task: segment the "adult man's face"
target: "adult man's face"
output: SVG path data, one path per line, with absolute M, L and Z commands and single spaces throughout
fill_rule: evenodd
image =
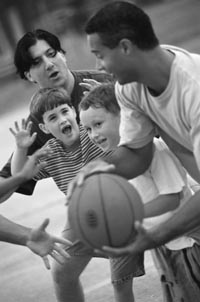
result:
M 44 40 L 38 40 L 35 45 L 34 45 L 29 48 L 29 52 L 34 62 L 29 71 L 25 73 L 25 74 L 29 81 L 37 83 L 41 88 L 52 87 L 66 87 L 67 85 L 69 71 L 64 54 L 55 50 Z
M 96 33 L 87 36 L 89 46 L 91 51 L 96 57 L 97 65 L 97 69 L 110 73 L 113 77 L 115 79 L 122 85 L 137 80 L 137 71 L 135 62 L 137 62 L 137 56 L 134 60 L 135 55 L 133 51 L 132 43 L 127 39 L 122 39 L 116 47 L 111 49 L 111 48 L 105 46 L 102 42 L 100 36 Z

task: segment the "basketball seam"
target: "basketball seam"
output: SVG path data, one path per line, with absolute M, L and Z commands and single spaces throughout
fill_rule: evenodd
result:
M 100 192 L 101 201 L 102 205 L 103 215 L 104 213 L 105 226 L 108 242 L 109 244 L 108 245 L 112 246 L 112 241 L 111 234 L 109 229 L 108 218 L 106 214 L 105 206 L 105 202 L 103 197 L 102 182 L 101 178 L 101 174 L 99 174 L 98 177 Z
M 132 230 L 130 234 L 129 235 L 128 237 L 127 235 L 127 240 L 125 241 L 129 242 L 129 241 L 132 237 L 134 229 L 134 223 L 135 217 L 134 208 L 132 203 L 129 197 L 129 196 L 124 188 L 121 184 L 116 178 L 112 178 L 114 183 L 114 181 L 115 181 L 125 194 L 125 195 L 127 198 L 129 205 L 131 209 L 131 212 L 133 216 L 133 222 L 131 230 L 132 228 Z M 108 177 L 110 176 L 108 175 L 107 175 Z

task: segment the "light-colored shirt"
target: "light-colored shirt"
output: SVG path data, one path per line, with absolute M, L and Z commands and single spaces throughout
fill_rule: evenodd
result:
M 193 152 L 199 169 L 200 169 L 200 80 L 200 55 L 190 53 L 180 48 L 167 45 L 161 46 L 175 54 L 171 68 L 169 81 L 165 90 L 157 97 L 151 95 L 147 87 L 142 84 L 134 82 L 124 85 L 117 83 L 115 87 L 117 99 L 121 108 L 121 118 L 120 133 L 121 139 L 120 144 L 129 146 L 131 148 L 138 148 L 143 146 L 152 140 L 155 134 L 156 124 L 176 141 L 181 144 L 189 150 Z
M 144 203 L 147 203 L 152 200 L 156 198 L 160 195 L 180 193 L 180 205 L 187 201 L 191 197 L 193 193 L 188 183 L 187 173 L 179 161 L 173 153 L 169 149 L 164 142 L 160 139 L 155 138 L 154 141 L 155 150 L 151 165 L 147 171 L 143 174 L 131 180 L 130 181 L 138 191 Z M 166 244 L 168 248 L 175 250 L 185 248 L 193 245 L 194 241 L 192 238 L 192 231 L 190 236 L 183 236 L 170 242 Z M 161 215 L 144 219 L 144 226 L 148 228 L 158 224 L 168 219 L 171 215 L 175 214 L 173 210 Z M 195 239 L 200 243 L 200 230 L 195 233 Z

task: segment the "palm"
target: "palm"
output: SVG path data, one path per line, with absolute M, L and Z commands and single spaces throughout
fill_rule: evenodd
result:
M 12 133 L 15 138 L 16 142 L 16 144 L 18 147 L 19 148 L 27 148 L 31 146 L 34 141 L 36 137 L 36 133 L 33 133 L 31 136 L 31 132 L 32 122 L 28 122 L 24 119 L 22 119 L 21 124 L 21 125 L 16 121 L 15 120 L 14 127 L 15 128 L 9 128 L 10 132 Z
M 17 146 L 21 148 L 29 148 L 27 147 L 31 146 L 32 142 L 32 137 L 31 137 L 29 132 L 26 130 L 22 130 L 17 133 L 16 133 L 15 137 Z

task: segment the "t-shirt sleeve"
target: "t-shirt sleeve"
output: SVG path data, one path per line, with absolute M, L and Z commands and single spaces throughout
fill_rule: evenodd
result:
M 137 103 L 139 97 L 134 89 L 131 85 L 134 84 L 128 84 L 122 86 L 116 83 L 115 88 L 116 97 L 120 106 L 121 110 L 120 133 L 120 141 L 119 145 L 125 145 L 131 148 L 140 148 L 152 141 L 155 134 L 155 126 L 153 122 L 144 113 L 139 107 Z
M 184 187 L 186 187 L 187 183 L 187 178 L 185 170 L 177 158 L 172 153 L 161 139 L 154 139 L 155 147 L 156 147 L 154 155 L 151 166 L 151 174 L 157 188 L 159 194 L 170 194 L 182 192 Z

